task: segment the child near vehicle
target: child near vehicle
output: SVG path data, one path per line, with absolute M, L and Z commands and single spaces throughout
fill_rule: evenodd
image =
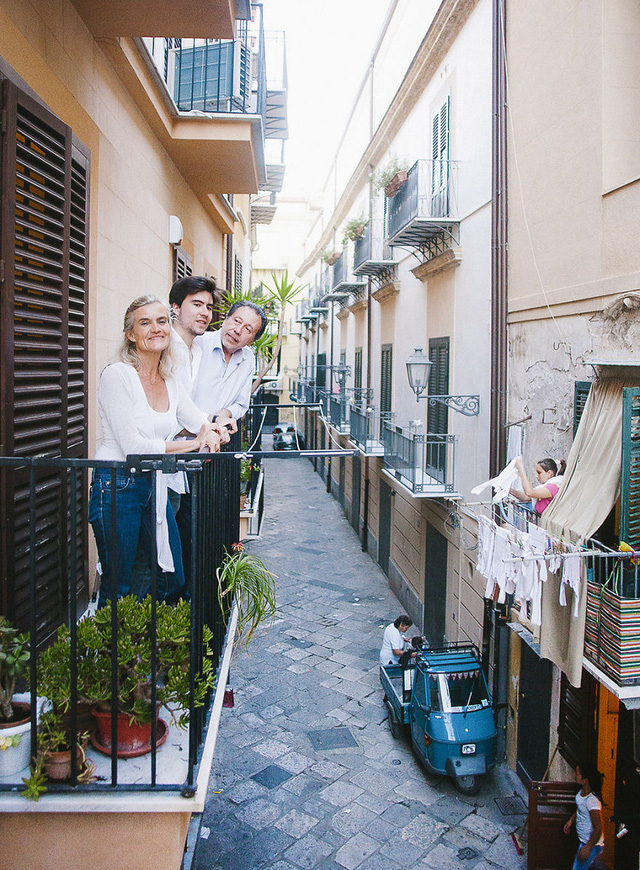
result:
M 574 862 L 572 870 L 585 870 L 593 866 L 603 849 L 604 843 L 601 812 L 602 804 L 599 796 L 601 791 L 603 776 L 592 763 L 584 762 L 576 766 L 575 775 L 576 781 L 582 787 L 576 795 L 576 811 L 564 826 L 564 833 L 568 835 L 575 821 L 576 830 L 580 844 Z

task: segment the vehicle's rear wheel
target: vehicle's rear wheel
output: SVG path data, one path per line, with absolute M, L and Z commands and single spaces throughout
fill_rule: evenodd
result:
M 459 776 L 454 776 L 454 784 L 457 790 L 466 795 L 471 796 L 477 794 L 480 790 L 482 783 L 482 777 L 478 775 L 461 775 Z
M 395 717 L 393 710 L 390 704 L 387 701 L 388 718 L 390 730 L 392 737 L 397 740 L 401 737 L 402 730 L 401 725 Z

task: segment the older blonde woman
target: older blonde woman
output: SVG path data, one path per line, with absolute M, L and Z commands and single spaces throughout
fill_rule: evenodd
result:
M 104 435 L 95 459 L 124 460 L 128 454 L 153 454 L 219 450 L 220 435 L 207 416 L 196 407 L 172 372 L 170 349 L 170 318 L 168 308 L 155 296 L 142 296 L 132 301 L 125 314 L 120 361 L 106 367 L 101 374 L 97 401 Z M 152 473 L 131 474 L 125 470 L 118 469 L 115 482 L 116 494 L 117 538 L 114 545 L 111 532 L 112 472 L 108 469 L 95 469 L 91 489 L 89 516 L 95 535 L 102 572 L 99 605 L 114 597 L 133 594 L 142 599 L 149 591 L 149 579 L 154 561 L 154 540 L 158 564 L 157 588 L 159 598 L 175 600 L 185 583 L 179 537 L 173 513 L 168 505 L 165 475 L 156 474 L 156 513 L 152 512 Z M 134 563 L 139 543 L 150 570 L 132 581 Z M 175 440 L 175 435 L 183 429 L 196 433 L 194 440 Z

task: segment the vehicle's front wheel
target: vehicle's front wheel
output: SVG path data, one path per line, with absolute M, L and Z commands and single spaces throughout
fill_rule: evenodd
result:
M 455 788 L 463 794 L 470 796 L 477 794 L 480 790 L 482 783 L 482 777 L 478 775 L 462 775 L 453 777 Z

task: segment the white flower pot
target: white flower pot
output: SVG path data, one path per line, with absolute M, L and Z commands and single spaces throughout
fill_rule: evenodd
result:
M 0 727 L 0 777 L 12 776 L 29 767 L 30 759 L 30 718 L 26 721 L 16 725 L 5 727 Z

